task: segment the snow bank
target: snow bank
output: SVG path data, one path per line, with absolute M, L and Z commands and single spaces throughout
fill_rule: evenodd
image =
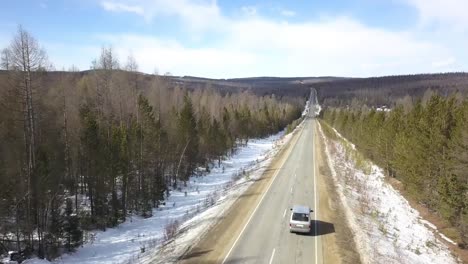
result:
M 326 143 L 325 150 L 329 166 L 342 203 L 345 209 L 345 213 L 350 226 L 354 231 L 356 243 L 363 263 L 442 263 L 446 264 L 457 263 L 447 247 L 436 238 L 431 230 L 426 226 L 428 222 L 422 219 L 417 211 L 411 207 L 406 199 L 390 185 L 384 181 L 384 175 L 382 169 L 370 163 L 366 164 L 370 167 L 369 174 L 359 169 L 349 152 L 356 151 L 340 134 L 335 131 L 342 141 L 334 141 L 326 139 L 319 124 L 321 136 Z
M 302 113 L 302 117 L 303 117 L 308 114 L 310 106 L 310 101 L 308 100 L 307 99 L 305 107 Z
M 149 218 L 143 218 L 134 216 L 115 228 L 108 229 L 104 232 L 99 231 L 91 234 L 91 242 L 84 245 L 71 254 L 67 254 L 54 261 L 54 263 L 85 263 L 89 264 L 114 263 L 140 263 L 154 258 L 154 253 L 165 240 L 165 228 L 176 221 L 181 224 L 178 229 L 186 232 L 180 232 L 184 236 L 178 235 L 175 241 L 177 245 L 184 242 L 193 241 L 212 223 L 216 221 L 216 217 L 229 207 L 235 199 L 239 195 L 251 184 L 253 179 L 260 177 L 265 168 L 279 149 L 291 136 L 282 132 L 264 139 L 250 140 L 247 145 L 239 148 L 235 154 L 228 159 L 221 162 L 221 166 L 212 167 L 210 172 L 204 176 L 195 176 L 191 177 L 186 187 L 171 191 L 164 206 L 153 210 L 153 216 Z M 184 252 L 177 251 L 179 255 Z
M 309 99 L 307 102 L 306 100 L 306 105 L 302 113 L 302 117 L 306 116 L 310 111 L 313 111 L 314 115 L 314 116 L 318 116 L 320 114 L 321 110 L 322 109 L 320 105 L 316 103 L 314 104 L 312 110 L 310 107 L 311 105 Z
M 34 259 L 30 259 L 26 260 L 23 262 L 21 263 L 26 264 L 49 264 L 50 262 L 46 260 L 35 258 Z

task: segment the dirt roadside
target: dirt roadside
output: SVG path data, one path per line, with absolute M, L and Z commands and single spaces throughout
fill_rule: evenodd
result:
M 222 263 L 224 257 L 230 249 L 242 228 L 246 223 L 249 217 L 260 200 L 262 195 L 267 189 L 275 175 L 285 162 L 293 148 L 297 142 L 302 131 L 302 127 L 296 130 L 288 144 L 283 147 L 273 160 L 260 179 L 251 185 L 233 204 L 223 217 L 209 230 L 205 233 L 199 243 L 190 248 L 180 259 L 178 263 L 188 264 L 189 263 Z
M 332 223 L 334 231 L 321 237 L 322 241 L 322 255 L 325 263 L 360 263 L 360 258 L 356 248 L 351 229 L 348 227 L 342 207 L 338 199 L 338 195 L 333 182 L 330 169 L 327 162 L 323 140 L 319 133 L 318 125 L 315 128 L 315 148 L 317 172 L 317 180 L 319 208 L 318 215 L 321 221 L 325 222 Z

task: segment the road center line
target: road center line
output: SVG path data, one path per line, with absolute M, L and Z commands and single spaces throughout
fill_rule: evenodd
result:
M 283 219 L 285 217 L 287 210 L 288 209 L 285 209 L 283 215 Z
M 226 255 L 222 263 L 223 264 L 224 264 L 230 255 L 232 251 L 236 245 L 238 241 L 244 232 L 246 228 L 249 224 L 255 213 L 261 204 L 264 198 L 268 192 L 270 188 L 274 182 L 281 169 L 281 168 L 284 164 L 284 161 L 280 168 L 276 172 L 266 191 L 263 194 L 259 202 L 252 213 L 241 231 L 239 235 Z
M 274 248 L 270 259 L 269 264 L 271 264 L 272 263 L 274 258 L 275 252 L 276 249 Z

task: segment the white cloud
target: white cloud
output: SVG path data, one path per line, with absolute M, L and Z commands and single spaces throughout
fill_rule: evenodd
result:
M 295 12 L 291 10 L 283 9 L 281 10 L 280 11 L 281 15 L 288 17 L 292 17 L 296 15 L 296 12 Z
M 104 9 L 108 11 L 119 12 L 127 12 L 134 13 L 138 15 L 144 15 L 145 13 L 142 7 L 141 6 L 133 5 L 134 6 L 121 3 L 117 3 L 108 1 L 103 1 L 105 2 L 101 2 L 101 5 Z
M 256 61 L 255 54 L 238 50 L 219 48 L 193 48 L 185 47 L 176 41 L 160 39 L 155 37 L 130 34 L 124 34 L 120 35 L 104 35 L 100 37 L 101 40 L 112 45 L 122 61 L 131 52 L 138 62 L 142 71 L 150 73 L 156 68 L 163 72 L 170 72 L 177 75 L 186 75 L 209 76 L 213 77 L 220 76 L 226 76 L 233 74 L 237 71 L 239 75 L 242 73 L 238 70 L 245 69 L 245 64 L 250 64 Z
M 456 59 L 453 57 L 449 57 L 449 58 L 442 60 L 432 62 L 432 66 L 435 68 L 446 68 L 452 66 L 456 63 Z
M 287 66 L 303 74 L 309 71 L 311 75 L 321 74 L 362 75 L 362 65 L 387 65 L 387 67 L 381 67 L 374 69 L 367 67 L 368 72 L 363 74 L 379 74 L 378 69 L 387 74 L 411 69 L 417 63 L 421 63 L 420 69 L 430 70 L 423 63 L 429 63 L 428 58 L 445 58 L 449 51 L 438 45 L 416 39 L 406 32 L 394 32 L 368 27 L 350 18 L 335 18 L 324 21 L 301 23 L 276 22 L 264 19 L 248 20 L 241 21 L 233 24 L 227 44 L 245 50 L 251 50 L 257 53 L 277 58 L 277 65 Z
M 48 42 L 41 42 L 40 44 L 44 47 L 47 52 L 48 57 L 50 62 L 54 64 L 55 68 L 59 70 L 64 69 L 69 69 L 73 64 L 81 70 L 86 70 L 90 69 L 91 63 L 93 59 L 97 58 L 101 49 L 101 45 L 91 45 L 69 44 L 64 44 Z
M 410 5 L 417 9 L 421 22 L 422 26 L 434 25 L 441 26 L 445 29 L 450 29 L 468 30 L 468 18 L 467 14 L 468 6 L 468 1 L 464 0 L 404 0 Z
M 241 9 L 244 13 L 245 14 L 248 16 L 253 16 L 257 15 L 257 11 L 256 7 L 252 6 L 243 6 Z
M 101 5 L 108 11 L 122 12 L 126 11 L 140 15 L 147 21 L 152 21 L 156 16 L 175 17 L 180 19 L 185 26 L 195 30 L 203 30 L 213 28 L 215 24 L 217 26 L 224 24 L 224 19 L 221 15 L 219 8 L 215 0 L 210 1 L 206 0 L 195 1 L 191 0 L 107 0 L 101 1 Z

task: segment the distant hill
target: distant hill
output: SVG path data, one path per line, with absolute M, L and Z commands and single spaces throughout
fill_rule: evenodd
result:
M 270 95 L 296 97 L 307 97 L 311 87 L 316 88 L 320 102 L 325 105 L 347 105 L 354 99 L 369 105 L 392 105 L 399 99 L 407 95 L 417 98 L 422 98 L 425 92 L 429 89 L 439 92 L 442 96 L 458 92 L 464 95 L 468 95 L 468 73 L 451 73 L 406 75 L 360 78 L 333 77 L 329 76 L 319 77 L 257 77 L 222 79 L 214 79 L 191 76 L 166 76 L 140 73 L 141 89 L 150 89 L 152 82 L 159 78 L 164 80 L 172 87 L 179 87 L 190 90 L 213 88 L 224 94 L 249 91 L 257 95 Z M 63 72 L 57 71 L 44 73 L 44 80 L 46 84 L 52 85 L 65 75 L 75 80 L 94 73 L 88 70 L 79 72 Z M 0 71 L 0 83 L 5 83 L 4 79 L 6 76 L 5 71 Z M 120 74 L 125 74 L 125 71 L 119 71 Z
M 276 96 L 307 97 L 310 91 L 310 84 L 320 83 L 325 81 L 330 82 L 334 80 L 340 80 L 343 78 L 331 77 L 291 77 L 287 78 L 275 77 L 257 77 L 226 79 L 214 79 L 190 76 L 166 76 L 141 73 L 140 79 L 141 83 L 141 89 L 149 89 L 153 81 L 158 78 L 170 83 L 171 87 L 179 87 L 190 90 L 211 88 L 219 91 L 224 94 L 229 93 L 236 93 L 245 91 L 249 91 L 258 95 L 268 95 L 275 94 Z M 67 77 L 67 79 L 77 80 L 77 79 L 94 74 L 91 70 L 77 72 L 66 72 L 60 71 L 44 72 L 43 77 L 45 85 L 54 85 L 60 78 Z M 6 78 L 6 72 L 0 70 L 0 82 L 4 82 L 4 78 Z M 125 71 L 118 71 L 116 75 L 125 74 Z
M 354 99 L 369 105 L 392 105 L 399 99 L 407 95 L 416 98 L 422 98 L 425 92 L 430 89 L 437 92 L 442 95 L 446 96 L 457 92 L 464 96 L 468 96 L 468 73 L 442 73 L 440 74 L 424 74 L 410 75 L 390 76 L 366 78 L 358 78 L 336 79 L 314 84 L 313 87 L 317 89 L 319 100 L 326 105 L 347 105 Z
M 323 82 L 330 82 L 343 79 L 344 78 L 332 77 L 290 77 L 286 78 L 280 77 L 256 77 L 227 79 L 212 79 L 187 76 L 181 77 L 169 76 L 168 78 L 174 83 L 189 89 L 198 89 L 206 87 L 207 85 L 225 93 L 229 93 L 243 91 L 247 90 L 259 95 L 269 95 L 274 94 L 278 96 L 297 96 L 306 97 L 310 91 L 310 84 L 313 84 Z

